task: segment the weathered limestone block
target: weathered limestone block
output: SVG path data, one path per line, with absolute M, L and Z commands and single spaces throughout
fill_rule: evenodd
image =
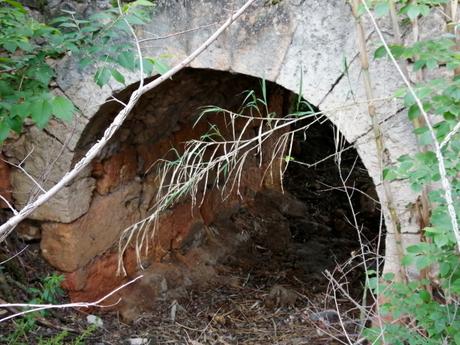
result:
M 54 196 L 50 200 L 40 207 L 29 216 L 30 219 L 61 222 L 66 223 L 74 221 L 88 210 L 92 195 L 95 186 L 95 182 L 93 178 L 83 178 L 75 181 L 69 186 L 63 188 Z M 12 176 L 12 185 L 14 193 L 15 202 L 15 206 L 20 209 L 27 204 L 30 192 L 37 189 L 34 183 L 24 173 L 15 172 Z
M 362 68 L 358 57 L 349 64 L 347 74 L 342 77 L 338 83 L 325 98 L 320 105 L 320 109 L 326 112 L 327 117 L 337 126 L 348 142 L 353 142 L 373 129 L 372 124 L 368 111 L 368 107 L 363 77 Z M 401 107 L 400 103 L 393 98 L 394 92 L 402 85 L 401 81 L 396 72 L 395 68 L 387 60 L 381 59 L 370 63 L 370 73 L 373 90 L 373 94 L 376 99 L 374 103 L 377 113 L 377 121 L 381 123 L 398 112 Z M 370 59 L 373 55 L 373 48 L 369 48 L 368 52 Z M 404 118 L 404 123 L 410 125 L 408 120 Z
M 75 113 L 71 122 L 69 123 L 54 118 L 50 120 L 46 128 L 46 132 L 48 133 L 64 145 L 65 145 L 68 150 L 73 151 L 76 147 L 78 143 L 80 136 L 88 122 L 88 120 L 80 114 Z
M 228 44 L 234 48 L 229 50 L 230 54 L 230 68 L 243 74 L 256 75 L 271 81 L 275 81 L 278 76 L 287 52 L 292 42 L 292 37 L 297 25 L 296 17 L 296 13 L 290 8 L 288 3 L 282 3 L 278 6 L 258 6 L 257 10 L 249 11 L 243 15 L 240 21 L 234 26 L 230 27 Z M 257 49 L 252 45 L 251 42 L 257 42 Z
M 397 180 L 389 182 L 389 187 L 392 194 L 394 209 L 395 207 L 400 223 L 402 233 L 420 233 L 420 226 L 418 222 L 418 214 L 415 205 L 420 195 L 412 190 L 408 181 L 406 180 Z M 387 228 L 387 232 L 391 233 L 396 231 L 395 230 L 392 225 L 391 218 L 387 206 L 385 193 L 382 185 L 378 185 L 376 188 L 381 204 L 385 206 L 383 210 L 385 218 L 385 223 Z
M 287 1 L 286 5 L 290 4 L 289 12 L 293 13 L 292 18 L 296 23 L 296 29 L 284 58 L 283 65 L 275 82 L 297 93 L 302 79 L 302 95 L 310 102 L 318 106 L 338 79 L 343 75 L 345 58 L 350 63 L 356 53 L 354 23 L 352 19 L 350 9 L 347 3 L 339 0 L 327 1 L 310 0 L 305 2 L 300 6 L 296 6 L 293 1 Z
M 3 151 L 6 157 L 10 159 L 14 163 L 18 163 L 24 160 L 22 167 L 39 182 L 44 184 L 44 188 L 48 187 L 56 182 L 68 171 L 71 166 L 71 161 L 73 154 L 60 142 L 47 133 L 46 130 L 42 130 L 34 126 L 30 126 L 27 130 L 17 141 L 8 144 L 4 147 Z M 46 174 L 48 183 L 41 181 L 44 174 Z M 16 170 L 13 174 L 21 173 Z
M 24 207 L 28 202 L 31 196 L 42 192 L 36 183 L 46 190 L 53 186 L 71 167 L 73 154 L 60 142 L 44 131 L 34 126 L 28 128 L 27 132 L 16 141 L 5 146 L 3 150 L 6 157 L 13 163 L 18 164 L 22 161 L 22 169 L 14 168 L 11 172 L 11 181 L 14 203 L 17 209 Z M 94 185 L 94 179 L 87 177 L 89 170 L 85 170 L 71 185 L 65 187 L 46 203 L 34 212 L 29 218 L 40 220 L 70 222 L 81 216 L 88 210 Z
M 88 212 L 77 220 L 70 224 L 54 223 L 43 223 L 41 247 L 43 255 L 53 266 L 65 272 L 72 272 L 83 266 L 96 256 L 110 248 L 119 238 L 121 232 L 139 219 L 139 213 L 137 209 L 141 187 L 139 183 L 133 182 L 106 196 L 95 196 Z
M 417 141 L 414 133 L 412 124 L 408 121 L 406 111 L 402 111 L 391 117 L 380 125 L 380 129 L 383 135 L 384 144 L 387 151 L 383 155 L 385 166 L 395 164 L 400 156 L 408 154 L 415 154 L 417 151 Z M 376 185 L 381 183 L 381 176 L 379 168 L 378 156 L 376 150 L 375 134 L 371 129 L 368 133 L 356 140 L 355 146 L 364 164 Z

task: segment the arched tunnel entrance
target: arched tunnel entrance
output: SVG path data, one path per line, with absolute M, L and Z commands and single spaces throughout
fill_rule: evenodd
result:
M 208 70 L 187 69 L 142 98 L 123 127 L 87 173 L 93 180 L 94 190 L 89 210 L 72 223 L 42 222 L 41 250 L 47 261 L 66 274 L 65 287 L 74 301 L 94 300 L 141 273 L 144 277 L 112 299 L 123 298 L 115 307 L 124 323 L 134 323 L 140 336 L 152 337 L 159 343 L 180 343 L 195 339 L 201 343 L 261 344 L 268 343 L 291 344 L 294 338 L 298 344 L 327 344 L 326 336 L 315 331 L 316 311 L 334 308 L 324 271 L 338 272 L 347 279 L 346 288 L 351 297 L 360 300 L 363 292 L 363 271 L 358 269 L 347 275 L 341 265 L 360 254 L 361 248 L 374 252 L 381 233 L 381 214 L 374 186 L 356 151 L 344 141 L 331 123 L 305 102 L 299 105 L 297 96 L 277 85 L 246 76 Z M 205 181 L 195 184 L 194 197 L 184 196 L 166 207 L 154 222 L 138 227 L 131 237 L 123 231 L 140 220 L 150 216 L 161 186 L 160 171 L 154 163 L 160 159 L 176 161 L 186 149 L 185 142 L 195 139 L 214 141 L 214 137 L 243 140 L 259 134 L 261 123 L 248 124 L 247 120 L 236 119 L 233 124 L 220 115 L 233 113 L 270 118 L 264 128 L 275 126 L 275 114 L 280 117 L 299 111 L 299 118 L 308 113 L 312 115 L 276 133 L 257 150 L 248 153 L 234 189 L 216 185 L 220 175 L 210 173 Z M 96 141 L 119 108 L 119 104 L 112 100 L 103 106 L 86 127 L 76 149 L 75 162 Z M 357 316 L 350 304 L 335 298 L 351 326 Z M 117 275 L 120 251 L 118 238 L 131 238 L 122 254 L 123 275 Z M 303 129 L 296 132 L 292 144 L 278 145 L 280 135 L 296 128 Z M 131 87 L 116 96 L 123 101 L 133 92 Z M 119 331 L 132 333 L 132 326 L 119 325 Z M 211 155 L 206 151 L 199 162 L 203 163 Z M 204 109 L 208 110 L 199 122 L 195 122 Z M 215 156 L 226 154 L 225 149 L 218 149 Z M 281 184 L 281 175 L 288 161 L 288 166 Z

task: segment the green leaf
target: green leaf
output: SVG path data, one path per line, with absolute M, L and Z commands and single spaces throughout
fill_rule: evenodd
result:
M 391 52 L 394 56 L 394 57 L 398 59 L 399 58 L 408 50 L 406 48 L 400 45 L 390 45 L 389 47 Z
M 12 117 L 8 117 L 6 120 L 8 127 L 17 133 L 21 133 L 23 126 L 23 119 L 18 116 L 14 116 Z
M 26 14 L 27 12 L 23 5 L 18 2 L 17 2 L 13 0 L 2 0 L 5 2 L 15 8 L 19 10 L 21 13 Z
M 442 262 L 439 269 L 440 271 L 440 275 L 444 277 L 448 275 L 450 271 L 451 267 L 449 263 L 447 262 Z
M 430 132 L 428 131 L 421 133 L 418 138 L 419 140 L 419 144 L 423 146 L 426 145 L 428 145 L 432 143 L 432 137 Z
M 391 273 L 386 273 L 383 275 L 383 279 L 387 281 L 393 281 L 395 277 L 395 274 L 390 272 Z
M 395 170 L 391 168 L 385 168 L 383 171 L 383 178 L 388 181 L 391 181 L 397 178 L 397 174 Z
M 38 100 L 32 103 L 30 108 L 31 114 L 32 119 L 33 119 L 39 128 L 44 128 L 48 122 L 51 116 L 52 112 L 52 107 L 48 100 L 46 99 L 38 99 Z
M 378 284 L 379 282 L 377 277 L 373 277 L 368 279 L 368 285 L 371 290 L 375 290 L 378 286 Z
M 71 121 L 74 110 L 75 109 L 73 103 L 65 97 L 61 96 L 56 96 L 51 102 L 52 108 L 52 112 L 56 117 L 61 119 L 65 121 Z
M 427 62 L 423 59 L 419 59 L 416 61 L 415 62 L 413 66 L 413 70 L 416 71 L 420 70 L 425 67 L 426 63 Z
M 425 252 L 429 249 L 430 245 L 428 243 L 422 242 L 417 244 L 409 246 L 406 248 L 407 252 L 413 254 L 420 254 Z
M 419 295 L 422 300 L 426 303 L 429 303 L 431 300 L 431 296 L 429 292 L 425 290 L 421 290 L 423 291 L 420 291 Z
M 156 6 L 153 3 L 147 0 L 137 0 L 132 3 L 133 6 L 142 6 L 149 7 Z
M 419 8 L 420 13 L 422 16 L 426 16 L 429 15 L 430 11 L 430 7 L 426 5 L 422 5 L 424 4 L 418 6 Z
M 420 135 L 429 131 L 428 127 L 424 126 L 424 127 L 415 128 L 414 131 L 415 134 Z
M 416 266 L 418 270 L 421 270 L 426 268 L 432 264 L 432 260 L 430 257 L 426 256 L 421 256 L 416 259 Z
M 460 345 L 460 332 L 459 332 L 455 334 L 454 337 L 455 345 Z
M 28 71 L 27 75 L 30 77 L 35 79 L 39 81 L 43 84 L 47 86 L 49 83 L 54 73 L 52 69 L 47 65 L 43 64 L 39 66 Z
M 120 53 L 116 59 L 117 63 L 123 67 L 127 69 L 133 71 L 136 67 L 136 59 L 133 53 L 128 51 L 127 51 Z
M 5 122 L 6 121 L 1 121 L 0 124 L 0 142 L 2 142 L 8 137 L 10 128 L 8 126 Z
M 16 51 L 17 47 L 17 43 L 14 41 L 5 41 L 7 42 L 3 42 L 3 46 L 8 52 L 13 53 Z
M 413 104 L 409 109 L 408 112 L 408 116 L 410 120 L 413 120 L 420 116 L 421 113 L 420 110 L 419 106 L 417 104 Z
M 411 92 L 407 92 L 404 97 L 404 104 L 406 107 L 410 107 L 412 105 L 416 103 L 414 98 Z
M 169 69 L 170 69 L 168 65 L 164 63 L 160 60 L 155 60 L 154 64 L 154 68 L 158 73 L 162 75 L 169 71 Z
M 386 48 L 383 46 L 380 47 L 376 50 L 374 54 L 374 58 L 376 59 L 384 57 L 387 53 Z
M 407 6 L 407 10 L 406 13 L 409 18 L 413 21 L 414 20 L 418 17 L 421 12 L 419 6 L 414 4 L 411 4 Z
M 125 84 L 125 79 L 123 75 L 117 70 L 113 68 L 111 69 L 110 70 L 112 75 L 114 79 L 120 83 Z
M 382 17 L 386 15 L 389 11 L 389 6 L 387 2 L 385 1 L 386 2 L 381 2 L 376 5 L 375 8 L 375 12 L 377 16 L 378 17 Z
M 124 18 L 129 24 L 134 25 L 144 25 L 146 24 L 144 20 L 138 15 L 135 14 L 137 13 L 130 13 L 132 14 L 127 14 Z M 123 22 L 123 24 L 124 24 L 126 25 L 127 24 Z
M 30 115 L 30 103 L 25 101 L 23 103 L 15 104 L 11 107 L 11 115 L 14 116 L 18 116 L 24 119 L 28 116 Z
M 436 59 L 429 59 L 427 60 L 426 61 L 426 65 L 427 69 L 432 70 L 433 70 L 438 67 L 438 64 Z
M 86 67 L 92 63 L 93 62 L 92 59 L 88 58 L 82 58 L 79 62 L 80 69 L 81 67 L 82 69 Z
M 152 68 L 158 73 L 162 75 L 169 71 L 169 66 L 165 63 L 158 59 L 150 58 L 145 58 L 144 61 L 144 66 L 146 74 L 151 74 L 147 72 L 149 69 L 149 64 L 151 64 Z
M 402 265 L 407 267 L 408 266 L 412 265 L 414 261 L 414 256 L 412 255 L 406 255 L 402 258 L 401 263 Z
M 426 233 L 435 234 L 440 234 L 445 232 L 441 229 L 434 227 L 425 227 L 424 230 Z
M 111 72 L 108 68 L 104 67 L 99 69 L 98 69 L 94 77 L 94 79 L 97 85 L 101 87 L 108 83 L 111 77 Z

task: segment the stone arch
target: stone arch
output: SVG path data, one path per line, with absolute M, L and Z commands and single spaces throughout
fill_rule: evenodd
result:
M 192 126 L 201 106 L 214 105 L 235 111 L 239 108 L 244 97 L 242 90 L 259 90 L 261 80 L 240 74 L 200 69 L 183 69 L 174 80 L 168 80 L 157 89 L 144 95 L 121 128 L 119 134 L 112 139 L 102 154 L 95 159 L 86 176 L 94 181 L 94 189 L 88 211 L 71 223 L 53 222 L 42 222 L 43 233 L 41 244 L 43 256 L 54 266 L 68 273 L 67 287 L 73 299 L 88 300 L 115 287 L 125 278 L 116 276 L 118 250 L 117 245 L 122 231 L 146 215 L 157 190 L 156 172 L 147 168 L 158 158 L 174 158 L 169 149 L 175 148 L 180 152 L 182 142 L 199 137 L 208 131 L 210 123 L 217 126 L 224 136 L 228 128 L 221 115 L 209 116 L 196 126 Z M 278 169 L 273 169 L 274 178 L 264 178 L 265 169 L 258 166 L 258 158 L 248 159 L 239 189 L 241 196 L 230 194 L 224 199 L 219 191 L 209 186 L 203 203 L 193 208 L 189 199 L 182 200 L 166 211 L 160 219 L 154 238 L 149 244 L 150 252 L 142 257 L 142 267 L 158 267 L 172 253 L 179 252 L 186 256 L 207 246 L 202 242 L 208 228 L 217 228 L 230 244 L 236 230 L 244 232 L 249 218 L 266 219 L 263 224 L 254 225 L 255 232 L 247 231 L 252 241 L 266 242 L 268 238 L 277 238 L 267 242 L 267 247 L 281 255 L 294 232 L 298 238 L 308 238 L 303 226 L 338 237 L 347 232 L 343 213 L 334 211 L 347 209 L 345 200 L 329 195 L 337 204 L 333 205 L 321 194 L 317 198 L 321 203 L 321 207 L 310 199 L 293 196 L 290 191 L 303 189 L 300 185 L 313 183 L 318 175 L 314 168 L 306 177 L 303 172 L 297 182 L 289 179 L 284 194 L 280 193 L 280 180 L 277 175 Z M 319 160 L 334 152 L 333 137 L 333 125 L 327 122 L 307 131 L 308 145 L 297 140 L 296 157 L 310 161 Z M 75 160 L 85 153 L 101 135 L 119 108 L 118 103 L 110 102 L 101 107 L 89 122 L 75 147 Z M 276 84 L 267 82 L 267 95 L 270 112 L 286 115 L 296 98 L 295 94 Z M 360 164 L 355 170 L 364 172 L 350 178 L 358 183 L 357 187 L 373 194 L 375 190 L 365 169 Z M 138 271 L 136 252 L 130 247 L 123 258 L 129 278 Z M 316 264 L 321 256 L 328 255 L 321 261 L 330 263 L 328 249 L 316 254 Z M 116 95 L 123 101 L 129 96 L 134 86 Z M 307 194 L 323 188 L 316 181 L 317 186 L 299 194 Z M 270 157 L 270 140 L 264 150 L 264 157 Z M 291 217 L 304 220 L 291 226 Z M 366 212 L 361 200 L 356 200 L 360 210 Z M 224 247 L 221 252 L 236 250 L 234 246 Z M 263 228 L 271 237 L 258 233 Z M 177 265 L 165 269 L 178 270 Z M 325 146 L 329 148 L 319 149 L 314 146 Z M 279 211 L 273 204 L 282 205 Z M 353 149 L 349 154 L 357 156 Z M 314 215 L 320 207 L 321 213 Z M 328 185 L 337 185 L 338 181 Z
M 385 203 L 376 157 L 375 146 L 366 104 L 351 12 L 345 1 L 285 0 L 276 5 L 268 5 L 261 1 L 238 21 L 202 55 L 191 64 L 191 68 L 201 68 L 243 74 L 265 79 L 296 93 L 300 91 L 305 98 L 322 110 L 350 143 L 354 144 L 363 162 L 377 187 L 380 200 Z M 43 133 L 33 127 L 17 142 L 5 148 L 5 154 L 20 160 L 33 151 L 23 167 L 37 178 L 46 176 L 45 188 L 60 178 L 74 163 L 80 153 L 78 148 L 97 114 L 112 94 L 121 92 L 120 85 L 112 84 L 101 89 L 97 88 L 92 81 L 91 73 L 79 71 L 70 58 L 59 62 L 58 92 L 62 92 L 72 100 L 81 112 L 70 125 L 53 120 Z M 186 56 L 213 31 L 214 27 L 205 26 L 211 21 L 206 13 L 216 13 L 214 20 L 218 22 L 227 17 L 233 1 L 177 1 L 159 0 L 152 22 L 138 36 L 147 38 L 147 32 L 156 32 L 159 36 L 180 32 L 192 28 L 198 29 L 182 34 L 173 36 L 167 41 L 166 48 L 163 40 L 144 41 L 145 55 L 154 56 L 166 54 L 172 57 L 167 61 L 172 65 Z M 377 98 L 383 100 L 378 103 L 379 120 L 386 137 L 387 156 L 390 162 L 416 148 L 416 142 L 409 123 L 396 102 L 386 100 L 399 85 L 399 78 L 390 64 L 384 60 L 371 63 L 371 76 L 379 76 L 374 81 L 374 91 Z M 96 184 L 89 168 L 72 185 L 68 186 L 50 202 L 39 209 L 31 218 L 36 220 L 69 223 L 75 221 L 88 211 L 90 201 Z M 408 243 L 418 238 L 418 226 L 412 222 L 406 205 L 415 201 L 417 197 L 405 181 L 392 182 L 397 210 Z M 34 186 L 20 171 L 12 171 L 12 181 L 14 198 L 18 208 L 25 204 Z M 394 263 L 395 253 L 387 251 L 387 269 Z M 132 86 L 139 80 L 136 74 L 129 74 L 126 82 Z M 386 240 L 393 241 L 391 223 L 387 222 L 388 235 Z M 368 37 L 370 48 L 378 45 L 376 37 Z M 51 169 L 47 169 L 54 157 L 59 157 Z

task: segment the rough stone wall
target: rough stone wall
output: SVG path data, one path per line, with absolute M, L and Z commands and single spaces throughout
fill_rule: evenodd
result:
M 201 56 L 192 63 L 192 68 L 203 68 L 244 74 L 266 79 L 296 93 L 301 92 L 304 98 L 324 111 L 350 143 L 354 144 L 377 187 L 380 199 L 385 206 L 373 136 L 365 102 L 361 69 L 357 55 L 354 25 L 350 10 L 345 0 L 284 0 L 275 5 L 267 5 L 266 1 L 260 0 Z M 79 107 L 80 113 L 70 125 L 54 121 L 43 131 L 32 128 L 14 144 L 5 146 L 4 156 L 20 161 L 30 153 L 22 166 L 46 189 L 61 177 L 81 155 L 78 148 L 85 148 L 100 132 L 93 129 L 95 123 L 108 123 L 111 119 L 104 117 L 109 105 L 104 104 L 110 95 L 121 91 L 120 85 L 112 84 L 99 89 L 93 82 L 90 73 L 79 72 L 70 59 L 60 61 L 60 74 L 57 82 L 59 91 L 64 93 Z M 62 229 L 62 243 L 80 229 L 92 228 L 100 214 L 88 212 L 91 202 L 100 204 L 101 209 L 109 208 L 99 195 L 113 198 L 112 206 L 126 196 L 116 187 L 133 176 L 136 163 L 129 147 L 118 147 L 114 143 L 95 164 L 33 215 L 33 219 L 51 222 L 44 226 L 44 239 L 54 237 L 58 227 Z M 171 57 L 168 62 L 172 65 L 186 56 L 213 32 L 215 26 L 199 28 L 212 22 L 220 22 L 228 16 L 230 9 L 239 5 L 243 1 L 219 0 L 193 0 L 179 1 L 159 0 L 152 23 L 138 33 L 141 38 L 147 38 L 150 33 L 161 36 L 194 28 L 199 29 L 164 40 L 146 41 L 143 46 L 145 56 L 157 56 L 165 54 Z M 375 97 L 381 100 L 377 103 L 378 117 L 386 138 L 387 155 L 390 163 L 403 154 L 412 153 L 416 146 L 412 129 L 399 105 L 391 99 L 392 92 L 400 86 L 400 80 L 394 68 L 387 60 L 372 61 L 370 68 Z M 391 184 L 406 243 L 414 242 L 419 237 L 417 224 L 413 223 L 406 205 L 415 201 L 417 197 L 410 189 L 406 181 L 396 181 Z M 12 169 L 11 176 L 15 205 L 20 208 L 37 188 L 19 169 Z M 47 255 L 50 261 L 59 268 L 72 271 L 79 267 L 77 262 L 87 262 L 89 257 L 76 259 L 65 266 L 52 260 L 52 255 L 65 248 L 49 244 L 52 249 Z M 163 132 L 174 131 L 167 122 L 151 119 L 150 125 Z M 395 257 L 391 245 L 387 245 L 387 268 L 393 266 Z M 369 36 L 370 56 L 378 43 L 375 33 Z M 388 232 L 388 243 L 392 244 L 392 229 L 384 206 Z M 137 125 L 133 123 L 133 133 L 119 132 L 117 139 L 135 134 Z M 127 84 L 137 82 L 137 74 L 128 74 Z M 111 238 L 97 251 L 110 247 Z M 136 192 L 140 187 L 133 180 L 131 188 Z M 184 95 L 174 95 L 180 103 Z M 179 111 L 174 115 L 179 119 L 184 115 Z M 434 23 L 427 23 L 425 27 L 432 28 Z M 112 218 L 105 226 L 111 227 Z M 142 152 L 136 150 L 136 155 L 141 156 Z M 144 140 L 141 135 L 134 140 Z M 147 152 L 149 146 L 141 145 Z

